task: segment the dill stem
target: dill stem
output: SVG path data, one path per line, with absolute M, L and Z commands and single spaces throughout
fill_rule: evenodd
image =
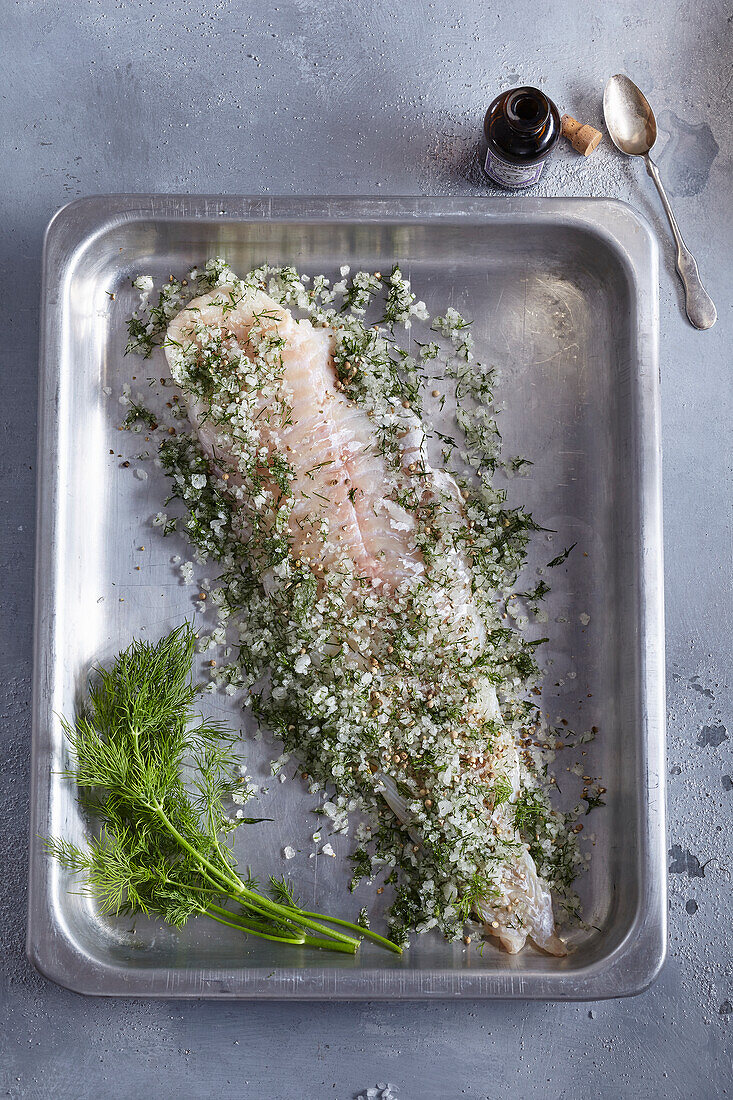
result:
M 248 905 L 260 908 L 268 914 L 273 913 L 285 920 L 321 933 L 340 943 L 358 947 L 359 940 L 342 934 L 307 916 L 300 909 L 283 906 L 272 900 L 259 895 L 240 884 L 240 897 L 236 900 L 246 899 Z M 323 918 L 321 914 L 312 914 Z
M 299 910 L 304 915 L 310 917 L 316 917 L 329 923 L 334 924 L 356 931 L 362 937 L 379 944 L 394 953 L 400 955 L 402 954 L 402 949 L 399 945 L 385 937 L 383 937 L 367 928 L 358 924 L 341 919 L 321 914 L 311 913 L 307 911 Z
M 202 869 L 202 876 L 211 883 L 213 888 L 231 900 L 248 909 L 255 915 L 254 919 L 246 918 L 250 923 L 258 923 L 262 927 L 267 927 L 256 919 L 263 915 L 270 917 L 272 916 L 263 906 L 243 900 L 237 893 L 233 893 L 228 882 L 217 882 L 206 870 Z M 293 928 L 295 934 L 300 934 L 300 927 L 297 920 L 278 918 L 280 922 Z M 225 908 L 212 903 L 212 907 L 229 916 L 242 920 L 237 914 L 233 914 Z M 194 887 L 202 892 L 208 892 L 202 887 L 198 888 Z M 266 904 L 268 899 L 262 898 Z
M 223 925 L 234 928 L 245 933 L 276 942 L 297 945 L 301 945 L 305 943 L 305 936 L 298 938 L 291 938 L 281 937 L 261 931 L 242 922 L 237 922 L 223 919 L 209 909 L 202 910 L 203 914 Z
M 317 937 L 304 936 L 304 945 L 326 950 L 334 951 L 351 955 L 355 955 L 359 946 L 358 941 L 352 941 L 353 947 L 345 943 L 340 943 L 333 940 L 328 940 Z
M 149 808 L 157 815 L 164 826 L 190 854 L 216 878 L 227 883 L 231 886 L 235 885 L 235 875 L 225 875 L 200 852 L 195 849 L 175 827 L 170 820 L 159 802 L 156 798 L 149 804 Z
M 270 935 L 276 933 L 271 926 L 257 920 L 242 916 L 226 908 L 211 901 L 205 911 L 207 915 L 212 916 L 211 910 L 220 914 L 228 920 L 256 931 L 261 931 Z M 293 928 L 292 935 L 298 939 L 294 938 L 293 942 L 303 943 L 305 934 L 300 932 L 297 928 Z M 287 938 L 290 929 L 282 929 L 284 936 Z
M 155 800 L 149 805 L 165 827 L 194 858 L 202 866 L 221 883 L 226 883 L 229 889 L 224 892 L 234 900 L 245 899 L 249 907 L 258 909 L 266 915 L 274 914 L 300 926 L 307 927 L 343 944 L 358 947 L 359 941 L 352 937 L 346 936 L 309 917 L 302 915 L 300 910 L 283 906 L 248 889 L 234 872 L 224 873 L 193 847 L 171 822 L 159 802 Z

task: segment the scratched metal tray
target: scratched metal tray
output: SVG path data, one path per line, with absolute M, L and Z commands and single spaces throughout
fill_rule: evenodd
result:
M 656 247 L 646 223 L 622 203 L 600 200 L 235 198 L 168 196 L 113 196 L 82 199 L 59 211 L 48 229 L 44 257 L 39 470 L 31 854 L 28 953 L 40 972 L 74 990 L 93 994 L 320 999 L 451 997 L 596 998 L 637 993 L 656 976 L 665 955 L 663 624 Z M 143 920 L 104 918 L 45 855 L 37 836 L 52 833 L 82 840 L 84 829 L 72 787 L 58 776 L 66 754 L 58 715 L 70 715 L 90 663 L 110 656 L 136 635 L 158 636 L 192 612 L 192 589 L 181 585 L 170 559 L 186 547 L 149 526 L 165 492 L 161 474 L 141 480 L 121 464 L 140 448 L 140 438 L 117 431 L 124 411 L 116 396 L 135 373 L 138 386 L 156 365 L 123 355 L 125 316 L 136 303 L 129 280 L 140 272 L 166 279 L 217 252 L 243 271 L 265 260 L 335 274 L 341 264 L 384 270 L 397 260 L 435 311 L 450 302 L 473 317 L 478 355 L 501 369 L 502 428 L 508 453 L 522 453 L 534 462 L 528 477 L 508 483 L 510 496 L 557 533 L 534 540 L 535 567 L 577 541 L 565 567 L 553 569 L 546 652 L 550 662 L 543 705 L 553 719 L 565 716 L 576 729 L 600 728 L 595 742 L 557 765 L 565 797 L 578 798 L 580 780 L 564 769 L 577 759 L 608 788 L 607 806 L 585 820 L 594 858 L 580 885 L 588 928 L 570 933 L 570 954 L 559 960 L 528 949 L 514 958 L 487 944 L 482 951 L 423 935 L 399 959 L 365 944 L 356 960 L 244 938 L 201 920 L 179 933 Z M 245 832 L 241 861 L 263 872 L 287 870 L 301 895 L 325 911 L 355 915 L 375 895 L 365 887 L 348 894 L 347 843 L 333 837 L 338 859 L 324 858 L 312 843 L 314 798 L 289 765 L 287 783 L 267 782 L 268 746 L 248 740 L 246 754 L 265 792 L 260 803 L 273 822 Z M 242 719 L 234 701 L 211 696 L 219 716 Z M 282 863 L 286 843 L 299 850 L 298 858 Z

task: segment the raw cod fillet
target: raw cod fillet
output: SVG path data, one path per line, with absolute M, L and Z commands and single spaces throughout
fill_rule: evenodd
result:
M 223 286 L 194 300 L 170 322 L 165 348 L 172 376 L 184 389 L 190 419 L 215 468 L 232 463 L 232 426 L 210 421 L 205 403 L 187 388 L 184 361 L 216 333 L 245 360 L 253 347 L 251 332 L 256 325 L 258 343 L 269 335 L 281 341 L 282 393 L 292 413 L 288 418 L 266 415 L 273 396 L 265 393 L 259 403 L 264 415 L 256 417 L 259 445 L 285 455 L 295 475 L 291 483 L 294 505 L 287 524 L 292 556 L 307 561 L 320 584 L 330 571 L 349 561 L 355 582 L 366 579 L 377 592 L 389 594 L 421 582 L 426 568 L 414 538 L 416 517 L 390 498 L 390 478 L 385 459 L 374 445 L 374 425 L 368 414 L 340 391 L 332 358 L 334 336 L 330 329 L 314 327 L 309 320 L 298 320 L 264 292 Z M 511 954 L 521 950 L 529 936 L 541 949 L 558 956 L 567 952 L 555 929 L 550 892 L 539 876 L 525 844 L 520 853 L 503 867 L 503 887 L 521 914 L 521 927 L 508 925 L 506 907 L 495 907 L 490 899 L 475 900 L 473 910 L 486 928 Z M 470 564 L 460 551 L 452 551 L 450 578 L 435 598 L 435 610 L 445 624 L 478 653 L 484 641 L 485 627 L 472 599 Z M 459 519 L 463 503 L 459 487 L 449 474 L 429 467 L 422 424 L 411 410 L 400 407 L 400 448 L 405 471 L 419 462 L 422 472 L 421 491 L 434 494 Z M 495 752 L 512 786 L 512 799 L 492 810 L 492 824 L 507 835 L 513 833 L 512 802 L 519 792 L 520 756 L 512 736 L 506 731 L 499 735 Z M 377 775 L 385 801 L 419 844 L 409 808 L 392 777 L 382 770 Z M 494 685 L 486 678 L 479 687 L 479 704 L 485 716 L 501 724 L 501 715 Z M 313 522 L 314 498 L 329 500 L 325 510 L 330 531 L 338 531 L 338 541 L 317 539 Z M 229 484 L 236 493 L 236 473 Z

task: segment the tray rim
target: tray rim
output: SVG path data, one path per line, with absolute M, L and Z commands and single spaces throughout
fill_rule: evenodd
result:
M 658 246 L 648 221 L 621 200 L 596 198 L 351 196 L 260 196 L 160 194 L 111 194 L 78 198 L 57 210 L 45 232 L 42 258 L 33 697 L 32 712 L 31 809 L 27 957 L 44 976 L 75 992 L 91 995 L 238 999 L 375 1000 L 454 997 L 583 1000 L 635 995 L 649 986 L 661 969 L 666 956 L 665 709 L 658 304 Z M 642 656 L 640 674 L 644 719 L 641 741 L 647 794 L 639 823 L 643 870 L 639 909 L 623 941 L 614 950 L 583 969 L 571 973 L 524 975 L 507 970 L 490 973 L 450 970 L 343 970 L 327 967 L 281 967 L 264 975 L 255 967 L 228 976 L 222 971 L 127 968 L 123 982 L 117 969 L 92 963 L 54 926 L 49 906 L 47 874 L 37 841 L 48 804 L 50 777 L 40 755 L 41 727 L 47 714 L 52 671 L 49 643 L 55 605 L 56 489 L 57 434 L 54 430 L 63 319 L 59 290 L 65 268 L 73 265 L 75 253 L 116 224 L 149 219 L 241 222 L 355 220 L 368 223 L 544 221 L 601 235 L 622 262 L 634 288 L 637 388 L 645 431 L 640 448 L 641 554 L 640 568 Z

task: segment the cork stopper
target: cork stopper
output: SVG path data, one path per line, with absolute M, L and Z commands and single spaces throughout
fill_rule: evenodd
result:
M 601 141 L 602 135 L 600 131 L 589 125 L 580 123 L 569 115 L 563 115 L 561 121 L 561 133 L 569 140 L 576 151 L 587 157 L 592 153 Z

